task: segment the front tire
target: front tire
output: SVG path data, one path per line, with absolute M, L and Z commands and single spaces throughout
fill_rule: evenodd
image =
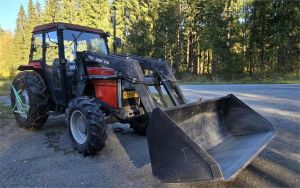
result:
M 49 96 L 46 86 L 41 76 L 37 73 L 33 71 L 29 72 L 25 71 L 26 72 L 21 72 L 17 75 L 13 81 L 11 91 L 11 103 L 14 110 L 15 119 L 20 126 L 26 128 L 39 128 L 45 124 L 48 118 L 49 104 L 48 106 Z
M 68 118 L 66 119 L 69 129 L 69 133 L 73 143 L 75 150 L 84 155 L 88 155 L 95 154 L 101 150 L 104 146 L 107 138 L 106 130 L 107 128 L 107 124 L 104 120 L 105 115 L 101 109 L 101 104 L 96 98 L 81 97 L 70 101 L 66 116 Z

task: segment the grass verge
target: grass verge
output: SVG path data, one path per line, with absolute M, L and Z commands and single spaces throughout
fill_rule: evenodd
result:
M 6 94 L 6 96 L 10 94 L 10 89 L 12 80 L 8 79 L 6 80 L 0 80 L 0 96 L 5 96 Z
M 11 106 L 3 105 L 5 104 L 0 103 L 0 120 L 6 119 L 12 117 L 13 114 Z

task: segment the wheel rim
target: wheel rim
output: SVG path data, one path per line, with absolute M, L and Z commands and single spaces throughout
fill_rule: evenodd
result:
M 23 90 L 21 93 L 21 94 L 23 98 L 23 103 L 28 106 L 29 106 L 29 96 L 27 90 Z
M 84 115 L 81 111 L 77 110 L 74 110 L 72 114 L 70 120 L 70 124 L 71 132 L 73 137 L 79 144 L 83 144 L 87 139 L 87 129 L 86 120 Z

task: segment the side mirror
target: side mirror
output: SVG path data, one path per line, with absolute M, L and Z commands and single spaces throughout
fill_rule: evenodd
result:
M 122 46 L 122 42 L 120 38 L 116 37 L 114 41 L 114 46 L 117 48 L 121 48 Z

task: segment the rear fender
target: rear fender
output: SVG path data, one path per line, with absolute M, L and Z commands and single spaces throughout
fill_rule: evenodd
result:
M 21 65 L 16 69 L 20 71 L 31 70 L 40 70 L 42 69 L 41 62 L 39 61 L 33 61 L 31 62 L 27 65 Z

